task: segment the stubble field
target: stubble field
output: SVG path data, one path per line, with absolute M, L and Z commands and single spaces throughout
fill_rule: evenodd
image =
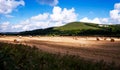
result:
M 16 44 L 22 44 L 31 46 L 35 46 L 41 50 L 47 52 L 55 54 L 67 55 L 65 54 L 79 56 L 87 60 L 89 60 L 89 59 L 94 61 L 98 61 L 103 60 L 106 62 L 115 62 L 116 64 L 120 64 L 120 39 L 118 38 L 112 38 L 112 39 L 116 40 L 113 42 L 111 42 L 111 38 L 110 38 L 108 37 L 99 37 L 99 41 L 96 40 L 97 37 L 83 37 L 77 36 L 79 37 L 72 36 L 74 37 L 68 36 L 55 37 L 51 36 L 52 37 L 44 36 L 32 36 L 34 37 L 30 36 L 1 36 L 0 39 L 1 42 L 6 42 Z M 17 42 L 14 41 L 17 40 Z

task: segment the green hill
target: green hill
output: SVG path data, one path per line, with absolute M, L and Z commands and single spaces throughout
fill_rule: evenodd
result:
M 96 31 L 103 29 L 97 24 L 92 23 L 78 22 L 73 22 L 69 23 L 63 26 L 58 27 L 54 27 L 43 29 L 39 29 L 31 31 L 20 32 L 19 34 L 22 35 L 59 35 L 62 36 L 60 35 L 69 36 L 73 36 L 78 35 L 76 36 L 81 35 L 91 35 L 100 34 Z
M 63 26 L 59 27 L 56 27 L 53 29 L 62 31 L 67 30 L 81 30 L 85 29 L 83 30 L 90 29 L 100 29 L 98 25 L 98 24 L 89 23 L 81 22 L 73 22 L 69 23 Z
M 54 27 L 43 29 L 38 29 L 30 31 L 19 32 L 19 33 L 13 35 L 51 35 L 49 36 L 53 35 L 66 36 L 88 36 L 88 35 L 92 36 L 96 35 L 101 36 L 120 36 L 120 28 L 119 30 L 120 26 L 120 25 L 101 25 L 92 23 L 78 22 L 73 22 L 69 23 L 63 26 L 58 27 Z

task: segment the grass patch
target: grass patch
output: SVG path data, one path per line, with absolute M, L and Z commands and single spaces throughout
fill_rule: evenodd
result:
M 37 49 L 38 48 L 32 47 L 31 47 L 19 44 L 13 45 L 15 44 L 1 43 L 0 44 L 0 70 L 120 70 L 120 67 L 115 65 L 116 64 L 112 63 L 108 64 L 103 61 L 95 62 L 87 60 L 85 60 L 76 56 L 66 55 L 61 56 L 60 54 L 52 54 L 45 52 L 42 51 Z

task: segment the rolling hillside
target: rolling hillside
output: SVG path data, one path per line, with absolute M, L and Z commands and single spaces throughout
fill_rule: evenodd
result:
M 88 36 L 88 35 L 92 36 L 96 35 L 94 36 L 98 35 L 96 36 L 102 36 L 100 35 L 105 36 L 119 36 L 120 38 L 120 28 L 119 30 L 120 26 L 120 25 L 101 25 L 92 23 L 78 22 L 72 22 L 70 23 L 69 23 L 63 26 L 58 27 L 54 27 L 43 29 L 38 29 L 30 31 L 25 31 L 17 33 L 12 34 L 14 33 L 9 34 L 11 33 L 7 34 L 10 35 L 45 35 L 49 36 L 47 35 L 52 36 L 50 35 L 54 36 L 52 35 L 56 36 L 54 35 L 65 36 Z
M 95 30 L 95 31 L 100 29 L 102 28 L 98 26 L 100 25 L 91 23 L 77 22 L 73 22 L 69 23 L 63 26 L 58 27 L 54 27 L 43 29 L 38 29 L 31 31 L 20 32 L 19 34 L 22 35 L 63 35 L 67 36 L 65 35 L 69 36 L 73 35 L 71 36 L 76 35 L 86 35 L 86 32 L 88 34 L 92 34 L 88 32 L 92 32 L 88 30 Z
M 98 24 L 89 23 L 81 22 L 72 22 L 70 23 L 69 23 L 63 26 L 59 27 L 56 27 L 53 29 L 58 30 L 62 30 L 60 31 L 69 30 L 77 30 L 90 29 L 100 29 L 98 25 Z

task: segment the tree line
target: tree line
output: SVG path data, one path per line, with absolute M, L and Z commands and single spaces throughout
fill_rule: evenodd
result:
M 102 27 L 99 29 L 84 29 L 70 30 L 55 30 L 54 27 L 43 29 L 38 29 L 30 31 L 26 31 L 17 33 L 12 34 L 14 33 L 5 34 L 8 35 L 40 35 L 55 36 L 90 36 L 88 35 L 92 36 L 96 35 L 101 36 L 115 36 L 119 37 L 120 35 L 120 28 L 119 30 L 120 26 L 120 25 L 110 25 L 107 27 Z

